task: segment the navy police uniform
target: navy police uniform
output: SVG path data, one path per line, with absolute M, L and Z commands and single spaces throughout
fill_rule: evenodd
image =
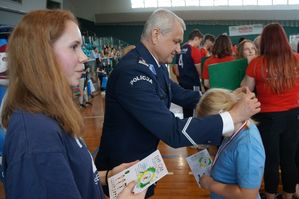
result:
M 192 57 L 192 46 L 187 43 L 185 44 L 184 44 L 181 50 L 181 53 L 177 55 L 177 61 L 179 73 L 179 80 L 178 78 L 179 85 L 186 89 L 193 90 L 194 90 L 194 87 L 197 87 L 199 91 L 200 89 L 200 78 L 196 69 L 196 67 L 194 61 Z M 185 117 L 189 117 L 193 115 L 193 108 L 183 107 L 184 118 Z
M 126 55 L 115 68 L 109 78 L 106 94 L 104 123 L 100 146 L 95 162 L 98 170 L 105 170 L 110 169 L 122 163 L 140 160 L 144 158 L 156 150 L 160 140 L 174 148 L 186 146 L 190 146 L 196 143 L 218 145 L 221 140 L 223 123 L 220 115 L 209 116 L 202 119 L 194 118 L 179 119 L 169 110 L 171 102 L 182 106 L 186 106 L 194 108 L 200 97 L 198 92 L 186 90 L 170 80 L 166 66 L 164 65 L 159 66 L 153 57 L 141 42 L 137 47 Z M 153 195 L 153 187 L 148 190 L 147 196 Z

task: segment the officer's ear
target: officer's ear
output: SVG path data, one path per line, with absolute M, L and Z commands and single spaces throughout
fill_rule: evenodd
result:
M 161 36 L 160 28 L 154 28 L 151 33 L 151 38 L 154 45 L 158 44 L 159 42 L 160 34 Z

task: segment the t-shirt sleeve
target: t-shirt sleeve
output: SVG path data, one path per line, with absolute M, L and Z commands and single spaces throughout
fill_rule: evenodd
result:
M 256 71 L 255 67 L 257 63 L 257 60 L 255 59 L 253 59 L 248 66 L 246 70 L 246 75 L 250 76 L 251 77 L 255 77 L 255 69 Z
M 37 154 L 24 155 L 19 161 L 14 163 L 6 172 L 6 176 L 5 181 L 6 184 L 5 189 L 7 198 L 20 198 L 43 199 L 53 198 L 58 199 L 80 199 L 81 196 L 77 188 L 70 168 L 67 161 L 62 153 L 35 153 Z
M 263 149 L 260 146 L 260 144 L 254 143 L 243 143 L 238 146 L 236 152 L 235 151 L 236 157 L 236 165 L 237 171 L 236 171 L 238 183 L 241 188 L 245 188 L 250 189 L 258 188 L 260 187 L 263 175 L 265 158 Z
M 201 61 L 201 54 L 199 49 L 194 47 L 192 47 L 191 56 L 193 60 L 194 64 L 199 64 Z
M 209 61 L 209 57 L 205 62 L 203 68 L 203 75 L 202 73 L 203 79 L 209 79 L 208 69 Z
M 207 56 L 207 52 L 204 48 L 200 48 L 200 52 L 201 58 L 202 58 Z

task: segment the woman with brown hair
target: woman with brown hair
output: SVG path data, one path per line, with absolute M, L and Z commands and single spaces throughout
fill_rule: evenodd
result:
M 83 70 L 82 65 L 87 59 L 81 48 L 82 42 L 81 35 L 76 18 L 70 12 L 61 10 L 39 10 L 27 14 L 16 27 L 9 40 L 8 57 L 9 81 L 8 92 L 2 114 L 2 122 L 7 131 L 4 147 L 4 185 L 7 198 L 83 198 L 87 199 L 104 198 L 100 183 L 106 183 L 107 177 L 118 172 L 132 164 L 123 164 L 108 172 L 98 172 L 95 167 L 91 156 L 81 137 L 83 130 L 83 119 L 72 99 L 70 86 L 78 85 Z M 130 192 L 134 184 L 130 184 L 121 194 L 119 198 L 144 198 L 144 193 L 135 195 Z
M 275 198 L 275 194 L 277 190 L 279 178 L 279 167 L 280 165 L 283 188 L 283 196 L 287 199 L 291 199 L 295 191 L 296 179 L 296 173 L 297 175 L 295 160 L 296 144 L 298 136 L 296 132 L 299 128 L 299 97 L 298 93 L 299 87 L 299 56 L 293 53 L 288 41 L 284 30 L 280 24 L 269 24 L 264 29 L 261 36 L 260 56 L 252 60 L 247 68 L 246 75 L 242 81 L 242 85 L 248 86 L 251 91 L 256 88 L 257 97 L 261 103 L 261 112 L 255 118 L 259 123 L 258 127 L 265 147 L 266 157 L 264 179 L 266 195 L 268 199 Z
M 207 89 L 208 88 L 210 87 L 209 80 L 208 66 L 212 64 L 227 62 L 235 60 L 235 59 L 232 55 L 232 46 L 231 39 L 226 35 L 221 35 L 216 38 L 215 43 L 212 50 L 212 56 L 207 59 L 204 64 L 203 69 L 203 73 L 204 85 Z

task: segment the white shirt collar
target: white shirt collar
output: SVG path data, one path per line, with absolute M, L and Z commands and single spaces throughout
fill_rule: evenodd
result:
M 159 63 L 153 54 L 150 52 L 151 56 L 153 57 L 155 61 L 158 66 L 159 68 L 160 66 L 160 64 Z

